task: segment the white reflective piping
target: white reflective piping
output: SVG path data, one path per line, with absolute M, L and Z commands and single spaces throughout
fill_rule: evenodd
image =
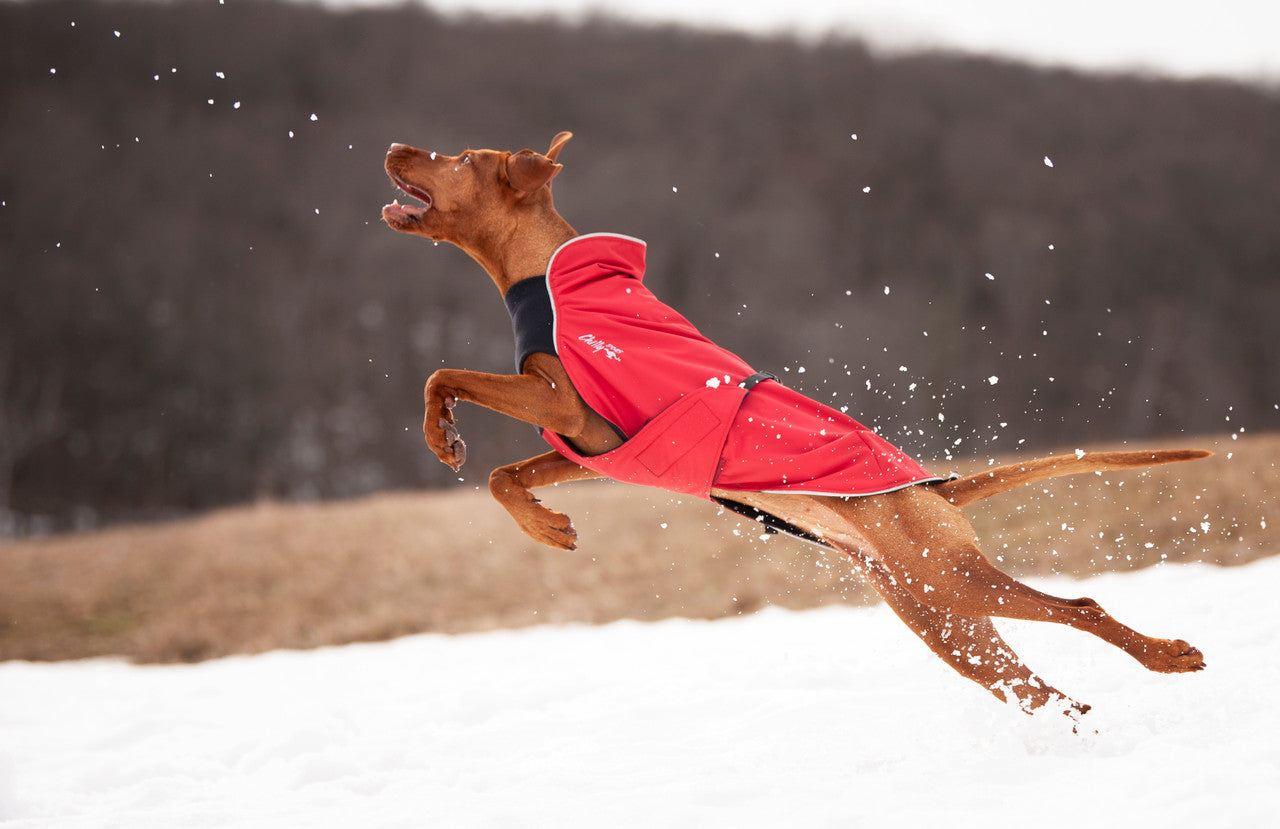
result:
M 897 491 L 921 484 L 944 482 L 949 479 L 934 477 L 929 477 L 877 491 L 858 493 L 844 493 L 829 491 L 814 491 L 790 489 L 784 489 L 758 490 L 762 492 L 772 494 L 798 494 L 820 496 L 849 497 L 869 497 Z

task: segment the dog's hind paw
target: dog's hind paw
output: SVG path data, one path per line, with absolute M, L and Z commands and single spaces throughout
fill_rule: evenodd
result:
M 1143 647 L 1141 654 L 1136 656 L 1143 666 L 1152 671 L 1163 673 L 1179 673 L 1200 671 L 1206 667 L 1202 651 L 1183 640 L 1151 640 L 1151 642 Z

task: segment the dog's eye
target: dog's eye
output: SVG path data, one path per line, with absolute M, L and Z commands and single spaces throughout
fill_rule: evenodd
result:
M 464 154 L 460 162 L 464 164 L 469 164 L 471 161 L 471 157 L 469 153 L 468 154 Z

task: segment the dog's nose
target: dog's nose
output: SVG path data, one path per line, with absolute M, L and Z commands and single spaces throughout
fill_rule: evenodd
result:
M 388 155 L 399 150 L 405 149 L 408 146 L 400 143 L 392 143 L 387 152 Z

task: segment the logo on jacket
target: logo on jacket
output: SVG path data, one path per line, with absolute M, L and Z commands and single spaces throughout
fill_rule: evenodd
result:
M 584 343 L 596 353 L 603 353 L 606 358 L 616 361 L 621 362 L 622 349 L 597 337 L 593 334 L 584 334 L 578 337 L 578 340 Z

